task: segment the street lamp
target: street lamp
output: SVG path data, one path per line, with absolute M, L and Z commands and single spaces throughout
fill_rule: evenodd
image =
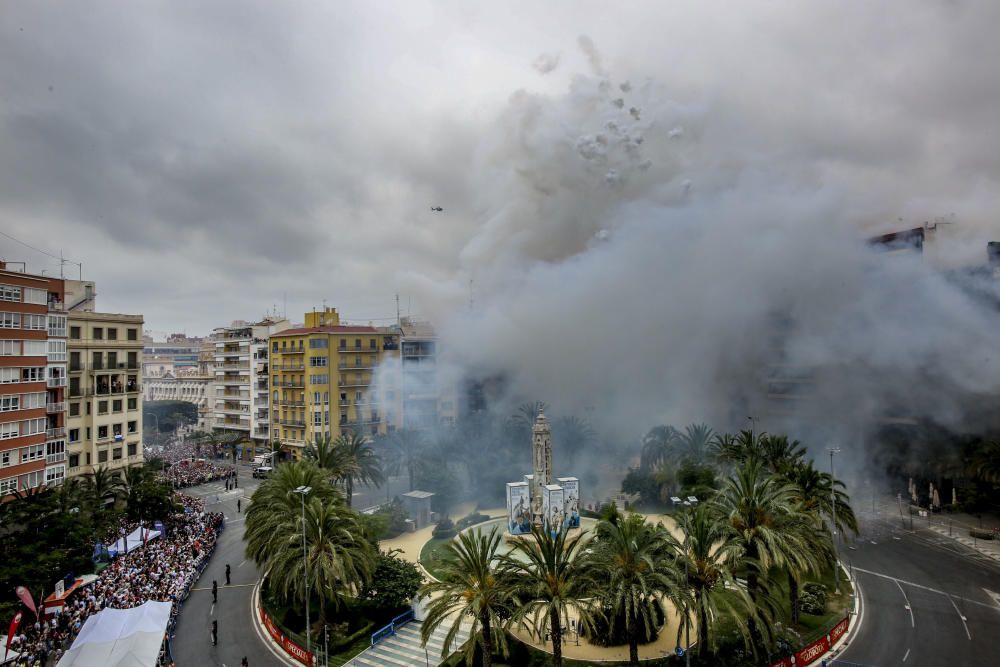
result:
M 292 492 L 300 495 L 302 506 L 302 533 L 304 568 L 305 598 L 306 614 L 306 624 L 305 628 L 306 640 L 306 652 L 311 654 L 310 629 L 309 624 L 310 620 L 309 599 L 308 562 L 306 543 L 305 504 L 305 498 L 311 491 L 311 487 L 307 486 L 299 486 Z
M 839 595 L 839 559 L 836 542 L 837 538 L 836 509 L 835 483 L 836 479 L 834 473 L 834 455 L 840 453 L 841 449 L 832 447 L 827 449 L 830 454 L 831 470 L 830 474 L 831 478 L 832 529 L 832 542 L 835 559 L 835 569 L 834 573 L 835 587 L 835 593 Z
M 690 557 L 688 551 L 688 531 L 685 531 L 683 546 L 684 550 L 685 566 L 685 585 L 690 588 L 689 575 L 689 565 Z M 685 631 L 686 635 L 685 644 L 685 656 L 686 666 L 690 667 L 690 617 L 685 624 Z M 683 504 L 689 508 L 697 505 L 698 499 L 693 496 L 689 496 Z
M 144 413 L 144 416 L 150 416 L 154 418 L 155 419 L 156 427 L 156 432 L 159 433 L 159 426 L 158 415 L 154 413 L 150 413 L 146 412 L 148 413 Z

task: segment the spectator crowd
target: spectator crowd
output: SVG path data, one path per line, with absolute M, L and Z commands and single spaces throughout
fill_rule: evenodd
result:
M 184 506 L 184 512 L 168 517 L 164 522 L 165 534 L 134 551 L 114 558 L 92 584 L 77 590 L 69 597 L 63 610 L 45 621 L 37 619 L 31 624 L 28 611 L 18 633 L 11 641 L 11 651 L 20 653 L 20 657 L 13 663 L 14 667 L 50 667 L 56 664 L 78 634 L 88 617 L 107 607 L 122 609 L 135 607 L 151 600 L 173 602 L 168 632 L 172 634 L 180 604 L 202 572 L 215 548 L 218 532 L 224 528 L 222 513 L 206 512 L 203 500 L 179 494 L 176 499 Z M 117 527 L 122 531 L 130 530 L 130 524 L 123 523 Z

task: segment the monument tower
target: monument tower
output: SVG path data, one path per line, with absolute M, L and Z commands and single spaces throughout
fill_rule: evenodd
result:
M 536 508 L 539 515 L 543 504 L 543 491 L 546 486 L 552 484 L 552 453 L 551 430 L 544 413 L 540 410 L 532 429 L 533 465 L 533 475 L 531 481 L 532 508 Z

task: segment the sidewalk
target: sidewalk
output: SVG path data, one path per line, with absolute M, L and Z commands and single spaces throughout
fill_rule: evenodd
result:
M 974 515 L 963 513 L 939 512 L 935 513 L 925 510 L 926 516 L 918 514 L 910 514 L 910 508 L 904 496 L 901 504 L 894 497 L 878 502 L 879 509 L 884 512 L 883 517 L 891 521 L 898 521 L 900 526 L 910 529 L 911 524 L 913 530 L 928 529 L 940 536 L 948 538 L 978 552 L 996 562 L 1000 562 L 1000 539 L 987 540 L 974 538 L 969 534 L 971 530 L 993 531 L 1000 528 L 1000 516 L 990 514 Z

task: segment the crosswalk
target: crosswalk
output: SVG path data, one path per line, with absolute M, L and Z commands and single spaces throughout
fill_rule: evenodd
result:
M 398 629 L 395 634 L 381 641 L 374 647 L 370 648 L 352 659 L 346 664 L 352 667 L 418 667 L 437 666 L 442 662 L 441 651 L 448 629 L 445 625 L 438 627 L 429 639 L 426 648 L 421 641 L 421 623 L 411 622 Z M 452 651 L 458 650 L 468 638 L 468 629 L 463 627 L 451 647 Z

